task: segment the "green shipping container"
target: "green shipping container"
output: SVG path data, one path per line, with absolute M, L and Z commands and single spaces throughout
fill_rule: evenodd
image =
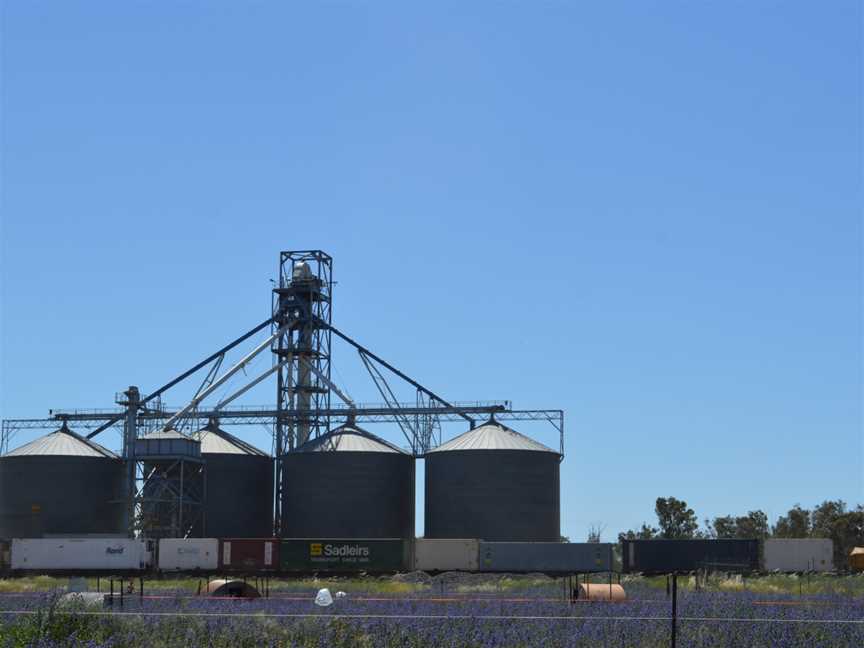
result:
M 282 572 L 387 572 L 406 571 L 409 564 L 410 543 L 401 539 L 315 539 L 286 539 L 282 541 L 280 554 Z

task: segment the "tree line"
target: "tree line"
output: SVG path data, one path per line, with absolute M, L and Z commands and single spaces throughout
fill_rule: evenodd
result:
M 837 568 L 845 568 L 848 564 L 848 556 L 854 546 L 864 546 L 864 506 L 860 505 L 851 508 L 842 500 L 827 500 L 811 509 L 802 508 L 800 504 L 796 504 L 784 515 L 779 516 L 772 526 L 763 510 L 748 511 L 745 515 L 727 515 L 705 520 L 701 527 L 697 516 L 685 501 L 672 497 L 660 497 L 655 501 L 656 527 L 643 523 L 639 529 L 619 533 L 619 541 L 626 539 L 713 539 L 728 538 L 751 539 L 784 538 L 830 538 L 834 544 L 834 563 Z

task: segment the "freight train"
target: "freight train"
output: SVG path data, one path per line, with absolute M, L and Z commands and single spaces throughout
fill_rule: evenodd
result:
M 252 573 L 331 573 L 338 574 L 363 573 L 391 573 L 418 570 L 430 572 L 455 571 L 478 572 L 541 572 L 563 574 L 612 571 L 613 549 L 611 544 L 494 542 L 454 539 L 339 539 L 323 538 L 293 539 L 213 538 L 144 540 L 115 538 L 12 539 L 10 567 L 12 572 L 144 572 L 148 571 L 218 573 L 229 572 Z
M 318 573 L 349 574 L 393 573 L 416 570 L 432 573 L 451 571 L 483 573 L 542 573 L 557 575 L 619 571 L 615 554 L 621 557 L 620 571 L 627 573 L 662 573 L 695 571 L 701 569 L 735 572 L 824 572 L 833 570 L 833 542 L 828 539 L 764 540 L 635 540 L 618 546 L 608 543 L 490 542 L 474 539 L 356 539 L 322 538 L 288 539 L 266 538 L 209 538 L 148 540 L 120 538 L 38 538 L 0 542 L 0 556 L 6 556 L 5 570 L 15 573 L 118 573 L 179 572 L 183 573 L 306 574 Z

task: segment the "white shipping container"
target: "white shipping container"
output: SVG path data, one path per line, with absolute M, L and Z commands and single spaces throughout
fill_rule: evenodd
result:
M 478 569 L 479 541 L 475 539 L 425 539 L 419 538 L 414 543 L 414 569 L 424 571 L 459 571 L 476 572 Z
M 134 539 L 51 538 L 53 539 L 12 539 L 12 570 L 38 570 L 42 569 L 73 570 L 137 570 L 146 568 L 151 563 L 146 541 Z
M 821 538 L 809 538 L 807 539 L 769 539 L 764 541 L 764 567 L 765 571 L 798 572 L 815 571 L 820 572 L 833 571 L 833 540 Z
M 159 546 L 158 566 L 160 570 L 216 570 L 218 566 L 218 539 L 202 538 L 198 539 L 160 539 Z

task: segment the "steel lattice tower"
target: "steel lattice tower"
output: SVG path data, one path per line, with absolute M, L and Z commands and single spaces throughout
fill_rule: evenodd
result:
M 277 410 L 275 438 L 276 475 L 275 530 L 278 535 L 281 525 L 282 479 L 281 455 L 306 441 L 328 431 L 330 423 L 329 416 L 320 414 L 330 409 L 331 360 L 332 288 L 332 258 L 321 250 L 306 251 L 284 251 L 280 253 L 280 262 L 278 286 L 273 288 L 273 333 L 280 332 L 272 349 L 279 367 L 277 382 Z

